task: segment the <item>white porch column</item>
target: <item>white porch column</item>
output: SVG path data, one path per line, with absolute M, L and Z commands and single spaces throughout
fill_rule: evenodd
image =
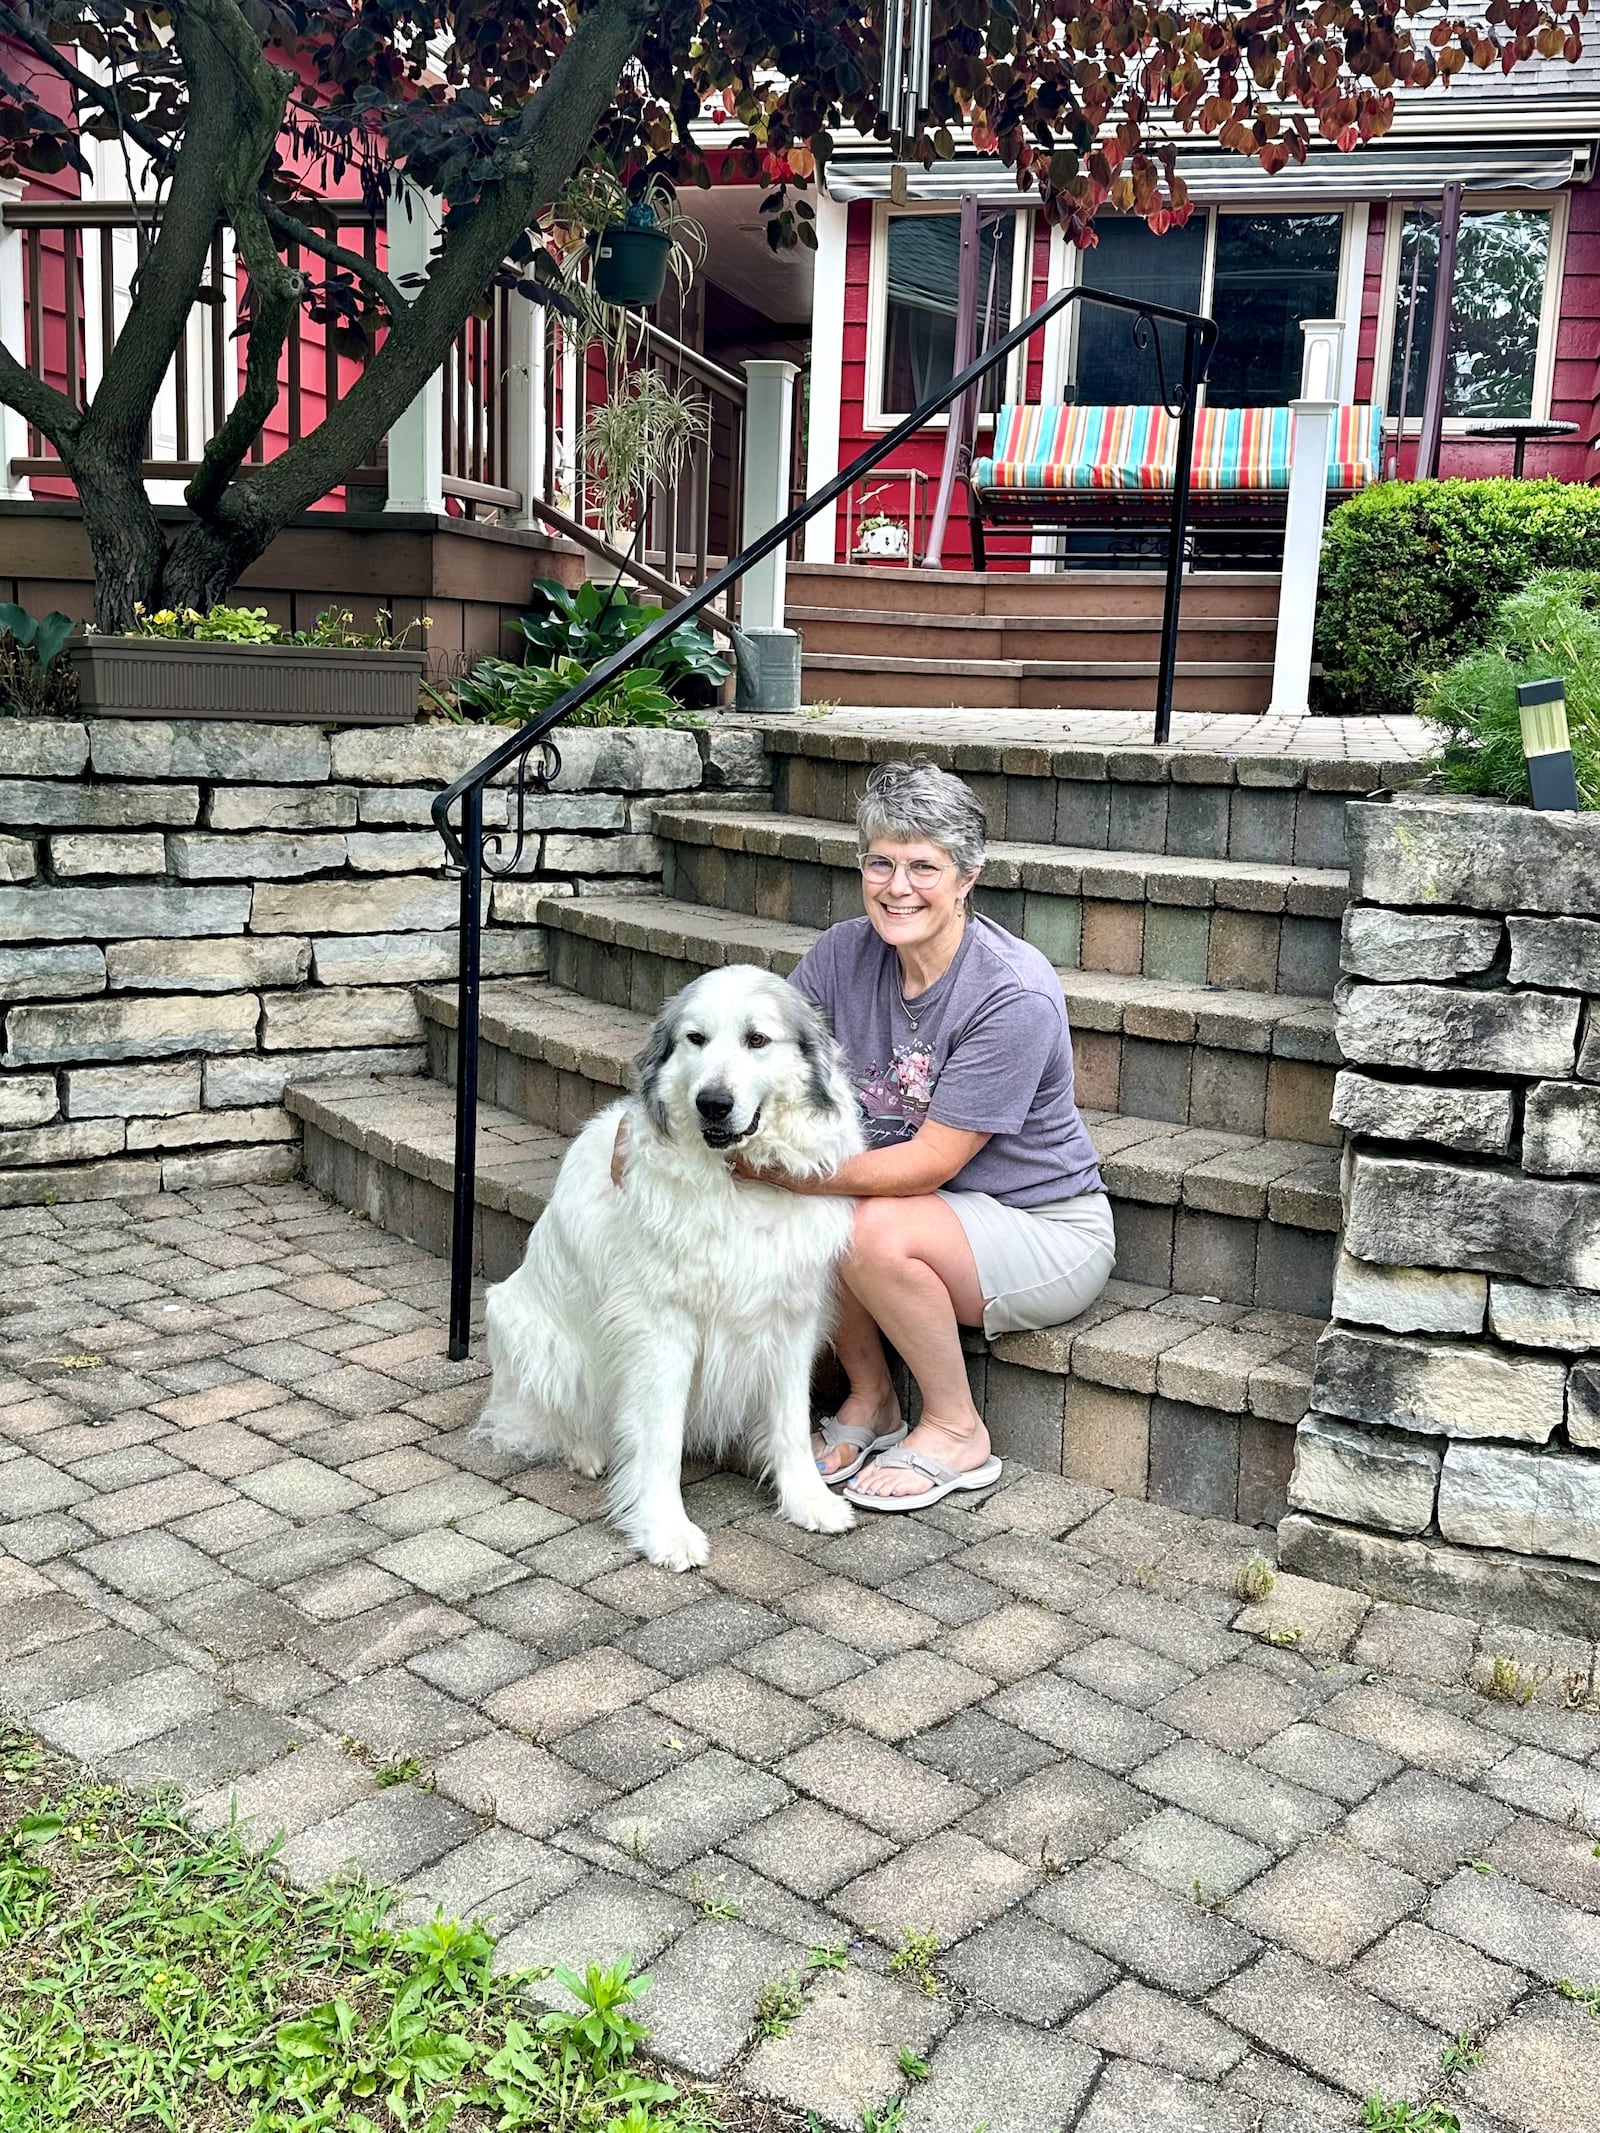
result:
M 813 197 L 817 249 L 814 258 L 806 476 L 807 493 L 813 493 L 839 471 L 840 427 L 848 229 L 848 205 L 819 190 Z M 831 564 L 835 561 L 839 505 L 809 520 L 802 537 L 805 562 Z
M 782 359 L 748 359 L 742 365 L 747 381 L 744 436 L 742 542 L 746 546 L 774 528 L 788 514 L 790 480 L 795 364 Z M 798 633 L 784 625 L 787 555 L 781 546 L 748 570 L 742 582 L 739 623 L 747 651 L 741 656 L 736 705 L 740 710 L 788 713 L 800 708 L 801 647 Z
M 443 514 L 443 393 L 440 375 L 436 374 L 388 431 L 386 511 Z M 388 200 L 386 217 L 387 271 L 392 279 L 426 273 L 438 223 L 438 203 L 430 196 L 401 182 Z M 402 294 L 415 293 L 402 285 Z
M 0 224 L 0 342 L 20 362 L 25 360 L 24 233 Z M 27 475 L 11 473 L 11 461 L 28 455 L 28 426 L 22 414 L 8 406 L 0 406 L 0 498 L 19 500 L 31 499 L 31 482 Z M 25 183 L 19 179 L 0 179 L 0 207 L 21 202 Z
M 1337 398 L 1345 326 L 1341 320 L 1304 320 L 1304 350 L 1301 396 L 1290 403 L 1295 419 L 1270 714 L 1303 715 L 1307 713 L 1321 548 L 1326 509 L 1328 447 Z
M 514 292 L 508 299 L 505 374 L 497 387 L 507 395 L 507 454 L 506 485 L 520 492 L 523 501 L 509 521 L 519 528 L 535 527 L 542 523 L 529 509 L 530 498 L 541 496 L 545 455 L 545 413 L 546 315 L 543 307 Z
M 788 513 L 792 443 L 793 385 L 798 366 L 788 360 L 761 358 L 742 362 L 747 382 L 743 458 L 742 541 L 747 546 L 775 526 Z M 787 557 L 781 548 L 751 567 L 743 579 L 740 616 L 745 629 L 783 629 Z

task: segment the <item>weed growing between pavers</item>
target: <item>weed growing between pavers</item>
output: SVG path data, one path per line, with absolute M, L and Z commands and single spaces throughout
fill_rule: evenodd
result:
M 6 2133 L 101 2133 L 147 2123 L 181 2133 L 489 2133 L 734 2133 L 767 2121 L 725 2119 L 711 2094 L 659 2080 L 640 2056 L 647 2034 L 636 2005 L 650 1982 L 618 1967 L 557 1974 L 574 1997 L 569 2011 L 540 2011 L 521 1988 L 549 1972 L 490 1973 L 495 1941 L 477 1925 L 439 1918 L 401 1933 L 383 1926 L 391 1897 L 353 1884 L 309 1896 L 286 1888 L 229 1833 L 206 1839 L 189 1833 L 167 1797 L 140 1798 L 95 1782 L 17 1735 L 0 1732 L 0 2122 Z
M 1461 2133 L 1459 2116 L 1443 2105 L 1433 2101 L 1420 2105 L 1405 2101 L 1389 2102 L 1375 2092 L 1366 2099 L 1361 2123 L 1365 2133 Z
M 1539 1677 L 1528 1672 L 1514 1659 L 1504 1655 L 1494 1655 L 1491 1660 L 1490 1672 L 1480 1691 L 1488 1698 L 1522 1708 L 1532 1701 L 1539 1687 Z

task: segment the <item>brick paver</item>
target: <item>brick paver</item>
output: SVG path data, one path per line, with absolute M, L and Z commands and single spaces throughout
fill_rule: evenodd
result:
M 208 1828 L 238 1809 L 255 1844 L 285 1833 L 281 1868 L 310 1884 L 351 1867 L 400 1882 L 407 1919 L 442 1903 L 492 1920 L 507 1964 L 633 1957 L 656 1967 L 656 2048 L 691 2075 L 731 2078 L 783 2110 L 843 2133 L 903 2098 L 905 2133 L 1316 2133 L 1358 2127 L 1366 2097 L 1447 2104 L 1474 2133 L 1580 2133 L 1597 2125 L 1600 2025 L 1583 1998 L 1600 1980 L 1600 1697 L 1594 1648 L 1289 1580 L 1248 1608 L 1234 1594 L 1238 1566 L 1272 1539 L 1016 1469 L 996 1496 L 823 1539 L 785 1527 L 739 1475 L 693 1475 L 689 1500 L 714 1537 L 708 1570 L 678 1579 L 637 1562 L 607 1525 L 596 1485 L 493 1452 L 469 1436 L 485 1366 L 443 1357 L 441 1268 L 425 1254 L 288 1184 L 0 1213 L 0 1253 L 16 1271 L 0 1338 L 0 1707 L 129 1783 L 176 1783 Z M 1490 1696 L 1495 1656 L 1512 1656 L 1539 1691 L 1525 1706 Z M 1482 2056 L 1447 2076 L 1440 2055 L 1464 2032 Z M 799 2011 L 773 2018 L 770 1986 L 794 1977 Z M 888 1968 L 908 1937 L 932 1965 Z

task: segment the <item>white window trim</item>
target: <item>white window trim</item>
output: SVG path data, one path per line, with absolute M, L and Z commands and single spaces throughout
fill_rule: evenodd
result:
M 1512 209 L 1546 210 L 1551 214 L 1551 235 L 1541 307 L 1529 421 L 1549 421 L 1569 221 L 1570 195 L 1563 191 L 1556 193 L 1470 193 L 1463 196 L 1462 213 Z M 1386 408 L 1388 384 L 1393 355 L 1403 222 L 1407 212 L 1424 203 L 1395 201 L 1389 204 L 1379 302 L 1378 331 L 1374 354 L 1373 399 Z M 1420 430 L 1420 416 L 1406 418 L 1403 423 L 1385 413 L 1384 424 L 1386 436 L 1416 436 Z M 1462 437 L 1476 422 L 1490 418 L 1445 416 L 1443 434 Z M 1419 352 L 1425 368 L 1426 345 Z
M 888 227 L 891 217 L 930 213 L 955 219 L 959 211 L 944 203 L 910 203 L 903 207 L 879 200 L 873 207 L 868 269 L 868 299 L 863 426 L 866 433 L 886 431 L 913 410 L 886 410 L 883 405 L 883 373 L 887 328 Z M 1031 284 L 1034 227 L 1032 210 L 1025 208 L 1015 210 L 1010 317 L 1015 324 L 1025 315 Z M 1001 400 L 1017 399 L 1020 366 L 1026 351 L 1018 351 L 1007 361 Z M 931 418 L 926 428 L 942 430 L 948 426 L 948 414 Z M 979 411 L 978 428 L 992 427 L 993 415 Z
M 1345 359 L 1341 366 L 1340 399 L 1354 400 L 1355 352 L 1359 332 L 1368 225 L 1367 203 L 1353 203 L 1340 210 L 1342 221 L 1335 315 L 1345 321 Z M 1332 208 L 1278 208 L 1260 200 L 1233 206 L 1214 203 L 1197 209 L 1207 219 L 1199 301 L 1200 312 L 1210 316 L 1215 292 L 1218 221 L 1222 215 L 1274 213 L 1333 213 Z M 1047 364 L 1045 375 L 1054 379 L 1054 397 L 1062 399 L 1075 362 L 1079 306 L 1073 306 L 1071 328 L 1061 335 L 1053 372 Z M 1075 285 L 1081 277 L 1082 251 L 1072 247 L 1065 279 Z M 1201 404 L 1206 400 L 1202 385 Z

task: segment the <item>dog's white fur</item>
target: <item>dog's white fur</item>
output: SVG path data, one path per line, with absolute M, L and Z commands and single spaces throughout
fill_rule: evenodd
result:
M 563 1457 L 582 1474 L 608 1473 L 611 1517 L 648 1560 L 682 1571 L 707 1561 L 710 1543 L 684 1509 L 679 1473 L 685 1451 L 717 1458 L 741 1443 L 753 1468 L 774 1482 L 780 1515 L 811 1531 L 844 1532 L 854 1516 L 818 1475 L 810 1440 L 810 1369 L 828 1324 L 836 1268 L 850 1241 L 854 1201 L 733 1180 L 728 1154 L 801 1178 L 828 1175 L 863 1146 L 856 1101 L 837 1047 L 817 1011 L 782 980 L 751 966 L 728 966 L 698 978 L 665 1007 L 637 1067 L 637 1095 L 598 1114 L 573 1143 L 517 1273 L 488 1291 L 487 1322 L 493 1384 L 477 1428 L 497 1445 L 534 1457 Z M 629 1128 L 624 1183 L 614 1186 L 610 1171 L 619 1120 Z

